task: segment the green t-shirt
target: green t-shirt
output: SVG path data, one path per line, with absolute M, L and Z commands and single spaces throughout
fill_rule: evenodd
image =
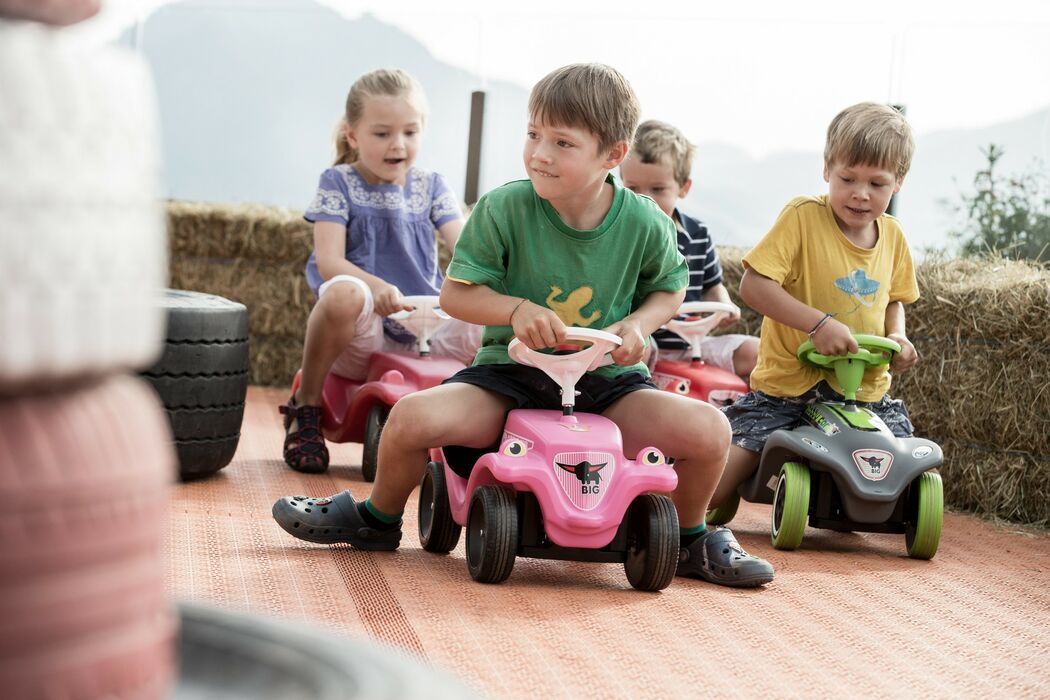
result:
M 613 203 L 598 229 L 577 231 L 564 223 L 549 202 L 538 196 L 529 180 L 514 181 L 492 191 L 480 199 L 467 221 L 448 268 L 448 278 L 461 282 L 486 285 L 500 294 L 522 297 L 553 310 L 566 325 L 601 329 L 620 321 L 637 308 L 652 291 L 676 292 L 687 286 L 688 272 L 685 260 L 676 247 L 674 224 L 651 199 L 626 190 L 610 175 L 607 180 L 614 188 Z M 513 335 L 512 326 L 487 326 L 474 365 L 512 362 L 505 351 Z M 649 375 L 643 363 L 630 366 L 611 365 L 594 370 L 596 374 L 611 377 L 633 370 Z

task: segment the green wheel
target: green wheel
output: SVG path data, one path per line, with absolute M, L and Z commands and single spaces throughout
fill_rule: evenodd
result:
M 740 495 L 735 491 L 725 498 L 721 505 L 708 511 L 705 520 L 708 525 L 723 525 L 730 522 L 735 516 L 739 506 Z
M 775 492 L 772 512 L 771 535 L 773 547 L 782 550 L 794 550 L 801 544 L 808 517 L 810 494 L 810 472 L 806 465 L 795 462 L 785 462 L 781 469 Z
M 943 487 L 940 475 L 934 472 L 924 472 L 912 484 L 909 508 L 909 515 L 905 535 L 907 550 L 911 558 L 931 560 L 938 548 L 943 522 Z

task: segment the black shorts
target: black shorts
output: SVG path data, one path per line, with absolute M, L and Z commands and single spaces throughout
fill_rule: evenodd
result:
M 547 374 L 537 368 L 518 364 L 484 364 L 465 368 L 442 382 L 444 384 L 465 383 L 477 386 L 511 398 L 517 404 L 513 408 L 547 409 L 557 410 L 562 406 L 560 388 Z M 575 410 L 588 413 L 601 414 L 620 398 L 631 392 L 644 389 L 659 389 L 640 372 L 631 371 L 611 379 L 589 373 L 584 375 L 576 384 Z
M 766 394 L 760 391 L 752 391 L 723 409 L 732 426 L 732 443 L 753 452 L 761 452 L 768 437 L 777 429 L 793 429 L 799 425 L 806 405 L 819 402 L 843 401 L 845 397 L 835 392 L 826 382 L 822 381 L 799 397 L 779 397 Z M 878 401 L 872 403 L 858 402 L 859 405 L 870 410 L 883 420 L 896 437 L 911 437 L 914 429 L 903 401 L 885 396 Z

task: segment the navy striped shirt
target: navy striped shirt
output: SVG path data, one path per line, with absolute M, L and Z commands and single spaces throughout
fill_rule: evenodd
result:
M 704 291 L 722 282 L 723 277 L 719 258 L 705 224 L 696 219 L 682 213 L 676 209 L 674 213 L 682 228 L 677 230 L 677 243 L 679 251 L 686 259 L 689 271 L 689 280 L 684 301 L 700 301 Z M 688 343 L 677 335 L 665 330 L 661 329 L 652 334 L 659 347 L 671 349 L 685 349 L 690 347 Z

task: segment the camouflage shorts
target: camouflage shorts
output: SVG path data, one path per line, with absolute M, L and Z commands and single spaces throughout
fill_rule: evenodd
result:
M 754 452 L 761 452 L 770 434 L 779 429 L 791 429 L 799 425 L 806 405 L 812 403 L 843 400 L 842 396 L 835 391 L 824 380 L 799 397 L 776 397 L 757 391 L 751 391 L 732 404 L 722 409 L 730 421 L 733 430 L 732 443 Z M 869 409 L 883 420 L 896 437 L 911 437 L 914 429 L 903 401 L 885 396 L 875 403 L 858 402 L 858 405 Z

